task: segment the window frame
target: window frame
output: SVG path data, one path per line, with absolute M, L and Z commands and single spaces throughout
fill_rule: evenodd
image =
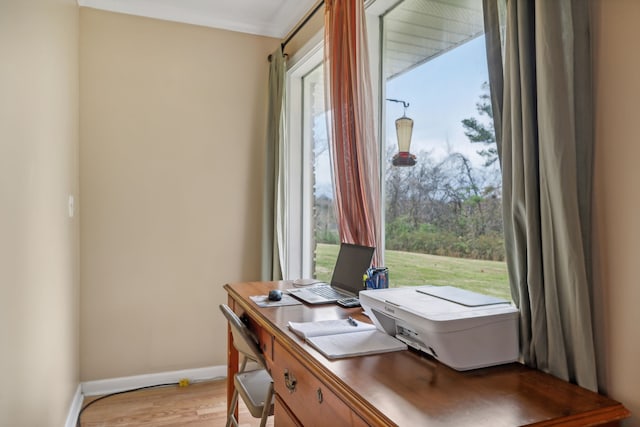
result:
M 288 68 L 286 78 L 286 112 L 285 165 L 287 180 L 285 187 L 287 196 L 285 206 L 285 221 L 288 231 L 285 240 L 286 269 L 283 273 L 284 279 L 293 279 L 312 276 L 312 255 L 313 230 L 309 225 L 312 220 L 313 198 L 312 192 L 305 191 L 311 184 L 313 169 L 303 167 L 311 162 L 311 149 L 308 134 L 304 135 L 305 127 L 304 107 L 305 103 L 303 81 L 304 77 L 317 67 L 322 65 L 324 51 L 322 41 L 322 32 L 318 32 L 288 63 Z

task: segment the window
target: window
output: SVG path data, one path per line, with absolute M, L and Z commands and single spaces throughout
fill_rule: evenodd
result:
M 332 273 L 332 268 L 335 263 L 339 241 L 339 237 L 333 201 L 333 192 L 330 155 L 328 143 L 326 109 L 325 111 L 324 76 L 323 67 L 320 65 L 303 77 L 303 114 L 304 143 L 308 167 L 308 171 L 305 188 L 312 199 L 310 203 L 309 227 L 312 231 L 310 238 L 311 253 L 310 264 L 313 277 L 325 281 L 329 281 Z
M 337 257 L 338 241 L 339 240 L 332 201 L 333 197 L 324 102 L 324 76 L 322 62 L 321 36 L 313 44 L 311 49 L 299 59 L 293 58 L 291 68 L 288 72 L 287 95 L 288 138 L 287 151 L 288 186 L 287 195 L 287 226 L 289 230 L 286 251 L 289 260 L 285 278 L 313 277 L 323 280 L 329 280 Z
M 489 95 L 481 0 L 405 0 L 383 16 L 382 23 L 383 29 L 382 62 L 383 68 L 384 114 L 385 221 L 385 263 L 389 266 L 392 285 L 449 284 L 510 299 L 504 255 L 501 203 L 501 179 L 495 144 Z M 404 115 L 404 104 L 387 100 L 402 100 L 409 104 L 405 114 L 414 120 L 411 152 L 417 156 L 417 165 L 410 167 L 392 167 L 391 158 L 398 151 L 394 120 Z
M 481 0 L 405 0 L 390 8 L 386 0 L 377 0 L 368 9 L 368 13 L 376 15 L 368 20 L 369 38 L 373 77 L 378 76 L 379 101 L 384 205 L 380 207 L 384 219 L 385 241 L 385 265 L 389 267 L 392 286 L 435 284 L 448 284 L 510 299 L 502 236 L 501 185 L 489 104 Z M 300 176 L 299 187 L 293 186 L 289 214 L 291 221 L 300 227 L 291 254 L 300 254 L 299 267 L 291 271 L 286 278 L 311 277 L 328 280 L 337 255 L 338 235 L 331 199 L 333 198 L 327 145 L 321 48 L 317 46 L 315 53 L 307 54 L 295 64 L 289 74 L 289 88 L 290 157 L 292 176 Z M 386 99 L 402 100 L 410 104 L 405 113 L 414 120 L 411 151 L 418 157 L 414 167 L 391 167 L 391 158 L 397 151 L 394 121 L 404 114 L 403 105 Z

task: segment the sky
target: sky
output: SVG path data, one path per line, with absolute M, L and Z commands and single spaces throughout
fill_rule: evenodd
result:
M 399 99 L 410 103 L 405 114 L 414 120 L 414 125 L 410 152 L 418 156 L 420 162 L 421 152 L 428 152 L 437 163 L 451 153 L 456 152 L 466 155 L 474 166 L 481 166 L 484 161 L 477 153 L 483 146 L 479 144 L 472 144 L 466 136 L 461 121 L 473 117 L 484 123 L 487 119 L 479 115 L 476 105 L 483 91 L 482 86 L 488 79 L 484 35 L 425 63 L 387 82 L 385 98 Z M 323 152 L 316 160 L 316 195 L 331 195 L 331 178 L 328 152 Z M 386 127 L 385 144 L 392 145 L 397 152 L 397 140 L 395 130 L 395 120 L 403 115 L 403 104 L 386 101 Z M 324 115 L 316 123 L 317 129 L 323 133 Z
M 488 80 L 484 36 L 481 36 L 455 49 L 387 82 L 386 89 L 386 98 L 400 99 L 409 103 L 406 114 L 414 120 L 411 152 L 416 155 L 422 151 L 430 151 L 437 161 L 442 159 L 450 152 L 459 152 L 466 155 L 476 165 L 480 166 L 484 160 L 476 153 L 483 145 L 469 143 L 460 120 L 472 117 L 482 119 L 475 108 L 482 91 L 482 84 Z M 403 114 L 402 103 L 386 102 L 386 144 L 396 147 L 397 141 L 394 121 Z

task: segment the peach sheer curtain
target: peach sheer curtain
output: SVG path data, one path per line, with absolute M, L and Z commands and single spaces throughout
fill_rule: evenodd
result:
M 325 0 L 325 13 L 324 59 L 328 115 L 329 143 L 331 154 L 335 201 L 340 238 L 342 242 L 376 247 L 373 263 L 380 266 L 383 262 L 380 237 L 380 182 L 378 146 L 374 129 L 374 117 L 366 33 L 364 0 Z

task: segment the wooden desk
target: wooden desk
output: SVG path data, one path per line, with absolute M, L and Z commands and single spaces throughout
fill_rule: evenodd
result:
M 269 289 L 290 287 L 289 282 L 249 282 L 226 285 L 228 304 L 238 315 L 247 317 L 251 327 L 258 335 L 273 378 L 276 393 L 275 426 L 456 426 L 515 426 L 524 425 L 551 426 L 618 425 L 618 421 L 629 416 L 629 411 L 618 402 L 517 363 L 463 372 L 453 370 L 429 357 L 410 351 L 405 351 L 330 361 L 288 330 L 287 321 L 299 322 L 352 317 L 367 321 L 360 308 L 344 309 L 336 305 L 316 306 L 300 305 L 266 308 L 259 308 L 248 296 L 267 294 Z M 238 357 L 229 335 L 228 375 L 230 379 L 238 370 Z M 232 391 L 232 381 L 228 381 L 228 396 Z

